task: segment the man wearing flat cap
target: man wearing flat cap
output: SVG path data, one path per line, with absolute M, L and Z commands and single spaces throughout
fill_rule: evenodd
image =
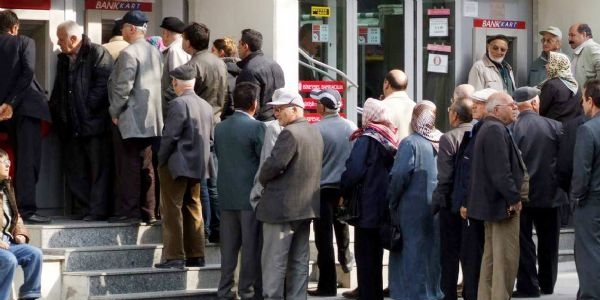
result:
M 518 119 L 512 124 L 513 137 L 521 153 L 530 177 L 529 184 L 529 202 L 524 203 L 520 221 L 520 255 L 516 289 L 512 297 L 539 297 L 540 293 L 552 295 L 557 276 L 558 252 L 560 224 L 559 206 L 567 201 L 565 192 L 558 188 L 556 169 L 557 156 L 559 148 L 559 139 L 562 133 L 562 123 L 539 115 L 539 89 L 532 87 L 519 87 L 513 94 L 513 98 L 517 104 L 519 111 Z M 537 262 L 538 268 L 536 271 L 536 246 L 532 238 L 532 231 L 534 224 L 538 238 L 537 251 Z
M 499 91 L 505 91 L 510 94 L 515 90 L 515 82 L 512 67 L 504 60 L 509 46 L 509 41 L 507 37 L 503 35 L 496 35 L 487 38 L 486 52 L 480 60 L 476 61 L 469 72 L 468 83 L 474 86 L 475 90 L 490 88 Z
M 160 205 L 164 246 L 163 251 L 164 262 L 154 265 L 158 268 L 169 268 L 200 267 L 205 265 L 204 254 L 205 237 L 200 198 L 200 181 L 207 177 L 207 164 L 210 151 L 209 142 L 212 137 L 212 113 L 210 105 L 204 100 L 198 97 L 194 92 L 195 76 L 195 70 L 192 66 L 183 65 L 170 72 L 173 88 L 178 97 L 169 102 L 168 110 L 158 155 L 158 167 L 161 189 L 161 201 Z
M 256 209 L 258 220 L 263 223 L 262 271 L 263 295 L 265 299 L 307 299 L 310 220 L 319 217 L 319 194 L 323 149 L 323 140 L 317 128 L 309 123 L 303 116 L 304 104 L 302 97 L 296 91 L 280 89 L 274 92 L 273 101 L 268 103 L 278 115 L 278 121 L 284 128 L 278 137 L 270 155 L 260 169 L 259 180 L 264 187 L 262 197 Z
M 175 17 L 165 17 L 160 25 L 161 31 L 161 36 L 166 49 L 162 51 L 164 64 L 162 79 L 163 103 L 163 118 L 167 108 L 165 104 L 177 96 L 174 92 L 171 83 L 169 72 L 182 65 L 190 60 L 190 55 L 183 50 L 182 45 L 182 35 L 185 25 L 181 20 Z
M 340 116 L 339 112 L 342 105 L 341 94 L 336 90 L 328 88 L 324 90 L 316 89 L 310 93 L 310 97 L 317 100 L 317 112 L 322 116 L 322 120 L 315 124 L 322 136 L 324 145 L 323 150 L 323 158 L 320 183 L 320 217 L 314 220 L 315 243 L 318 251 L 317 260 L 319 271 L 317 290 L 309 290 L 308 294 L 312 296 L 333 296 L 337 294 L 337 284 L 333 243 L 333 233 L 335 232 L 338 255 L 338 260 L 343 271 L 349 273 L 352 266 L 352 256 L 349 249 L 349 229 L 347 224 L 339 222 L 335 217 L 335 211 L 341 196 L 340 187 L 341 175 L 344 170 L 345 162 L 350 154 L 353 144 L 350 140 L 350 135 L 358 128 L 354 123 Z
M 148 18 L 140 11 L 135 10 L 126 13 L 122 20 L 122 30 L 123 38 L 131 44 L 120 52 L 108 81 L 108 90 L 110 106 L 109 110 L 115 130 L 114 138 L 115 156 L 117 163 L 117 177 L 122 179 L 118 194 L 120 201 L 120 207 L 115 216 L 108 221 L 114 222 L 128 222 L 139 221 L 140 216 L 144 222 L 155 223 L 155 185 L 151 146 L 155 139 L 160 136 L 163 125 L 161 86 L 162 66 L 162 57 L 159 51 L 145 40 Z
M 562 36 L 562 33 L 560 29 L 554 26 L 549 26 L 545 29 L 538 32 L 542 37 L 540 41 L 542 48 L 542 52 L 538 58 L 534 60 L 529 70 L 528 85 L 533 87 L 537 87 L 547 78 L 546 71 L 546 65 L 548 61 L 550 51 L 556 52 L 560 52 Z

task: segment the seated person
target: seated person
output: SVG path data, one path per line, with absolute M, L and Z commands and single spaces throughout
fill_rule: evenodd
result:
M 27 233 L 22 220 L 18 212 L 13 187 L 10 180 L 9 175 L 10 166 L 11 162 L 7 154 L 4 150 L 0 149 L 0 260 L 0 300 L 5 300 L 9 299 L 11 291 L 11 286 L 17 265 L 21 265 L 24 273 L 24 283 L 19 290 L 19 299 L 36 299 L 41 297 L 41 285 L 42 253 L 40 249 L 27 244 L 29 240 Z

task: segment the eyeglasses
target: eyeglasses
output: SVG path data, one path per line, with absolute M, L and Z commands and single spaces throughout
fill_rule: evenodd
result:
M 546 43 L 553 43 L 554 41 L 554 39 L 552 38 L 541 38 L 540 42 L 543 44 Z
M 280 112 L 285 109 L 290 107 L 294 107 L 294 105 L 281 105 L 279 106 L 275 106 L 274 109 L 275 112 Z
M 500 104 L 494 106 L 496 107 L 501 106 L 516 107 L 517 107 L 517 106 L 516 102 L 510 102 L 512 103 L 504 104 Z
M 6 167 L 10 167 L 11 166 L 11 162 L 10 159 L 6 158 L 7 159 L 0 159 L 0 164 L 2 164 L 6 166 Z

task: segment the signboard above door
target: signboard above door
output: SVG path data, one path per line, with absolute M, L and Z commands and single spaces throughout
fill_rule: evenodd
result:
M 46 10 L 50 10 L 51 6 L 51 0 L 22 0 L 18 1 L 12 0 L 0 0 L 0 8 L 9 9 L 29 9 Z
M 122 0 L 118 1 L 108 0 L 86 0 L 86 9 L 109 10 L 123 11 L 136 10 L 151 12 L 152 10 L 152 5 L 154 1 L 132 1 Z

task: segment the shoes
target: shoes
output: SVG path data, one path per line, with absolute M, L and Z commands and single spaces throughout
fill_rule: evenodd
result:
M 107 217 L 103 216 L 95 215 L 86 215 L 86 216 L 82 218 L 82 220 L 88 222 L 99 221 L 103 221 L 107 220 Z
M 205 261 L 204 257 L 196 257 L 194 258 L 187 258 L 185 261 L 185 266 L 188 267 L 204 267 L 205 265 Z
M 349 291 L 343 292 L 342 295 L 344 298 L 351 299 L 357 299 L 358 297 L 358 287 L 354 289 Z
M 337 291 L 328 292 L 316 289 L 314 290 L 307 290 L 307 294 L 310 296 L 323 297 L 335 296 L 337 295 Z
M 538 298 L 540 297 L 540 293 L 524 293 L 517 290 L 518 291 L 513 291 L 512 296 L 512 298 Z
M 184 267 L 184 260 L 175 259 L 173 260 L 166 260 L 165 262 L 156 264 L 154 266 L 155 268 L 166 269 L 183 269 Z
M 23 217 L 23 221 L 26 223 L 31 224 L 49 224 L 51 223 L 51 219 L 45 216 L 43 216 L 35 213 L 27 217 Z
M 108 222 L 111 223 L 136 223 L 140 222 L 140 219 L 126 216 L 115 216 L 108 218 Z
M 390 297 L 390 292 L 389 287 L 385 287 L 387 288 L 383 289 L 382 294 L 383 292 L 383 297 Z

